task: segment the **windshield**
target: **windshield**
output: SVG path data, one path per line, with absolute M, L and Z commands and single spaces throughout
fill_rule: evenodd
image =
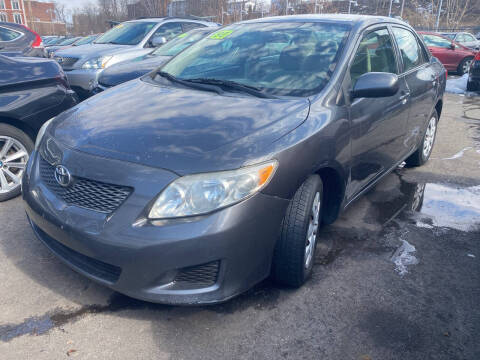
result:
M 57 45 L 61 46 L 70 45 L 79 39 L 77 38 L 70 38 L 65 40 L 64 40 L 58 43 Z
M 254 87 L 269 95 L 308 96 L 318 92 L 328 83 L 350 29 L 349 25 L 325 22 L 276 22 L 274 23 L 248 23 L 232 25 L 209 35 L 175 57 L 163 67 L 162 71 L 182 80 L 201 79 L 211 79 L 234 82 Z
M 104 44 L 111 43 L 109 44 L 128 45 L 135 45 L 141 42 L 144 38 L 152 29 L 157 23 L 153 22 L 127 22 L 118 25 L 108 31 L 97 39 L 94 43 L 97 44 Z
M 91 43 L 96 37 L 96 35 L 91 35 L 93 36 L 88 36 L 81 39 L 77 41 L 74 45 L 78 46 Z
M 200 40 L 207 35 L 211 31 L 195 31 L 191 33 L 184 33 L 171 40 L 166 44 L 157 49 L 150 54 L 157 56 L 175 56 L 183 50 L 190 46 L 194 43 Z

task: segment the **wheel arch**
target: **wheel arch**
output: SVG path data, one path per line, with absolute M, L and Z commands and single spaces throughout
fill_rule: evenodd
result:
M 322 218 L 322 223 L 327 224 L 331 224 L 337 219 L 340 212 L 344 197 L 345 191 L 345 183 L 344 178 L 339 170 L 331 166 L 327 166 L 319 169 L 316 173 L 321 177 L 323 184 L 323 195 Z
M 0 114 L 0 123 L 2 123 L 10 125 L 19 129 L 26 133 L 32 140 L 33 141 L 35 141 L 36 135 L 36 134 L 35 130 L 26 123 L 20 120 Z

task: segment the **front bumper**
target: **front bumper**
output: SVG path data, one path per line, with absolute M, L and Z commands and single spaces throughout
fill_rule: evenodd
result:
M 92 89 L 96 86 L 98 78 L 103 69 L 77 69 L 73 70 L 65 70 L 69 83 L 73 90 L 75 90 L 80 97 L 84 98 L 90 96 Z
M 40 155 L 34 151 L 23 180 L 23 195 L 26 211 L 37 237 L 68 265 L 80 273 L 121 293 L 147 301 L 175 304 L 197 304 L 222 302 L 248 289 L 268 276 L 274 247 L 280 225 L 289 201 L 259 193 L 248 200 L 209 215 L 189 219 L 164 221 L 154 224 L 144 220 L 139 221 L 148 205 L 161 189 L 177 176 L 167 171 L 148 168 L 132 164 L 112 164 L 106 172 L 106 161 L 80 152 L 67 151 L 60 162 L 72 170 L 72 175 L 82 177 L 87 174 L 80 167 L 84 164 L 89 164 L 89 171 L 94 170 L 99 178 L 94 180 L 109 182 L 113 180 L 135 189 L 125 202 L 112 214 L 104 214 L 67 204 L 46 186 L 41 177 L 39 166 Z

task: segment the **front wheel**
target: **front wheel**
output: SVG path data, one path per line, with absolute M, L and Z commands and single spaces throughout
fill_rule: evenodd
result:
M 274 253 L 272 267 L 272 277 L 278 283 L 288 286 L 295 287 L 299 287 L 308 279 L 312 272 L 314 262 L 316 245 L 318 232 L 321 221 L 321 215 L 323 199 L 323 186 L 321 178 L 317 175 L 312 175 L 302 184 L 295 194 L 288 207 L 287 212 L 283 221 L 280 236 L 277 242 Z
M 465 57 L 459 65 L 457 71 L 458 75 L 462 76 L 463 75 L 469 72 L 470 66 L 474 58 L 472 57 Z
M 420 166 L 426 163 L 430 157 L 435 141 L 437 129 L 438 120 L 438 116 L 435 110 L 430 118 L 421 144 L 417 150 L 408 158 L 405 160 L 408 167 L 415 167 Z
M 21 180 L 29 155 L 33 150 L 34 146 L 33 142 L 27 134 L 20 130 L 12 126 L 5 124 L 0 124 L 0 202 L 8 200 L 19 195 L 21 190 Z

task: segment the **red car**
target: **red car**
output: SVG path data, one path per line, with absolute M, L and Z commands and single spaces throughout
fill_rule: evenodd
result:
M 437 33 L 425 32 L 418 32 L 423 38 L 432 55 L 439 59 L 439 60 L 449 72 L 455 72 L 460 75 L 468 73 L 471 64 L 475 56 L 475 52 L 460 44 Z

